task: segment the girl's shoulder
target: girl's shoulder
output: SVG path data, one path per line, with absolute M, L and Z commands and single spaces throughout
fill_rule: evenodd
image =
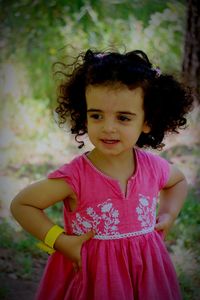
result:
M 54 177 L 60 178 L 69 175 L 73 176 L 74 173 L 82 171 L 83 168 L 85 163 L 85 159 L 84 158 L 85 154 L 84 154 L 77 156 L 74 158 L 69 162 L 65 163 L 53 171 L 48 174 L 48 178 L 56 178 Z
M 141 164 L 145 165 L 146 163 L 147 167 L 149 164 L 150 166 L 157 165 L 162 165 L 169 166 L 169 162 L 164 158 L 158 154 L 153 153 L 149 151 L 143 150 L 137 148 L 135 151 L 138 163 Z
M 145 150 L 137 149 L 136 150 L 137 168 L 139 173 L 143 176 L 142 177 L 150 178 L 157 181 L 160 188 L 161 188 L 165 185 L 169 178 L 170 174 L 170 163 L 164 158 L 159 155 Z
M 53 171 L 52 171 L 47 175 L 48 179 L 63 179 L 65 180 L 67 184 L 69 184 L 73 191 L 75 191 L 78 195 L 80 180 L 83 178 L 84 174 L 84 155 L 79 155 L 70 161 L 62 165 L 58 168 Z

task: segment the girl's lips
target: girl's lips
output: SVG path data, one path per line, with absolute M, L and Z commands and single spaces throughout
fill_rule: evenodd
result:
M 117 140 L 111 139 L 113 140 L 109 139 L 101 139 L 102 142 L 106 144 L 115 144 L 119 142 L 119 140 Z

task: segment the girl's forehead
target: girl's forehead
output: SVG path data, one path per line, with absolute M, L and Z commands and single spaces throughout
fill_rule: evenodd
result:
M 116 84 L 112 85 L 90 85 L 86 87 L 86 99 L 93 98 L 93 99 L 96 98 L 103 96 L 101 95 L 108 96 L 112 96 L 117 98 L 122 96 L 123 95 L 125 97 L 139 97 L 143 98 L 143 90 L 141 87 L 129 88 L 128 86 L 121 84 Z
M 138 88 L 131 89 L 124 85 L 119 86 L 119 85 L 115 86 L 99 85 L 91 85 L 87 87 L 86 92 L 86 100 L 88 109 L 89 109 L 97 107 L 102 110 L 106 108 L 110 110 L 117 109 L 123 110 L 123 108 L 132 109 L 132 108 L 139 109 L 143 107 L 143 91 L 141 87 L 136 87 Z

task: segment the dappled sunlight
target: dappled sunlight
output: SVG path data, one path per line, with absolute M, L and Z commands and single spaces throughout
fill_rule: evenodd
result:
M 12 62 L 13 61 L 1 63 L 0 70 L 0 84 L 1 88 L 0 90 L 1 106 L 4 106 L 10 98 L 16 103 L 21 98 L 29 93 L 30 93 L 30 87 L 27 80 L 26 68 L 25 67 L 22 63 Z

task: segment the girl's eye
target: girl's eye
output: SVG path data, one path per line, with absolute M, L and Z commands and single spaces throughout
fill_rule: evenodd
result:
M 131 120 L 129 117 L 123 115 L 119 115 L 118 118 L 119 121 L 126 122 L 127 120 L 127 122 Z
M 91 114 L 89 117 L 96 120 L 101 120 L 102 119 L 102 115 L 95 113 L 96 114 Z

